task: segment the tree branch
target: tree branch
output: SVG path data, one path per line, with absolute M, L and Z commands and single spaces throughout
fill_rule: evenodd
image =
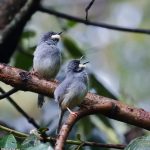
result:
M 91 8 L 95 1 L 96 0 L 91 0 L 91 1 L 85 9 L 86 15 L 86 22 L 88 19 L 88 12 L 90 8 Z
M 0 22 L 0 30 L 5 28 L 5 26 L 9 24 L 13 19 L 17 13 L 19 10 L 20 12 L 20 8 L 22 8 L 26 2 L 26 0 L 21 0 L 23 1 L 17 0 L 2 0 L 4 1 L 0 1 L 0 19 L 1 17 Z M 9 9 L 12 8 L 14 9 Z
M 83 142 L 83 146 L 86 146 L 99 147 L 113 148 L 120 149 L 124 149 L 126 145 L 116 144 L 104 144 L 95 142 L 83 141 L 77 141 L 68 139 L 66 142 L 67 144 L 76 145 L 81 145 Z M 5 127 L 1 125 L 0 124 L 0 129 L 7 132 L 11 133 L 18 137 L 23 138 L 25 138 L 29 136 L 29 134 L 27 134 L 11 129 L 7 127 Z M 54 137 L 47 137 L 46 141 L 49 142 L 49 141 L 52 142 L 56 142 L 56 138 Z
M 25 25 L 32 15 L 36 11 L 39 4 L 40 0 L 26 0 L 26 3 L 21 7 L 17 13 L 13 18 L 9 24 L 7 24 L 3 30 L 0 30 L 0 62 L 3 62 L 8 63 L 11 55 L 12 55 L 16 47 L 19 40 L 21 34 Z M 13 8 L 12 4 L 11 7 L 12 8 Z
M 150 112 L 146 112 L 145 110 L 132 107 L 122 103 L 118 101 L 112 100 L 112 99 L 96 95 L 97 94 L 88 93 L 85 100 L 80 109 L 77 116 L 72 116 L 71 114 L 68 118 L 67 122 L 62 127 L 60 131 L 60 135 L 57 140 L 57 145 L 55 146 L 63 147 L 65 141 L 72 127 L 75 123 L 76 121 L 85 116 L 97 113 L 100 113 L 110 118 L 137 126 L 145 129 L 150 130 Z M 57 85 L 55 82 L 49 82 L 45 80 L 41 80 L 37 77 L 26 71 L 13 67 L 2 64 L 0 64 L 0 81 L 2 81 L 7 84 L 11 85 L 22 90 L 26 90 L 39 93 L 48 96 L 53 97 L 53 92 Z
M 63 150 L 65 141 L 67 138 L 74 124 L 80 119 L 88 115 L 99 113 L 100 113 L 112 119 L 113 119 L 134 125 L 145 129 L 150 130 L 150 112 L 146 112 L 145 110 L 132 107 L 117 101 L 112 100 L 105 97 L 100 96 L 90 93 L 88 93 L 84 102 L 81 106 L 79 111 L 78 111 L 76 116 L 70 114 L 67 120 L 64 124 L 61 129 L 58 137 L 57 137 L 55 150 Z
M 88 93 L 79 111 L 77 116 L 74 116 L 70 115 L 67 120 L 65 124 L 62 127 L 60 131 L 60 135 L 57 140 L 57 145 L 55 146 L 63 147 L 65 141 L 72 127 L 75 123 L 76 121 L 85 116 L 93 114 L 100 113 L 110 118 L 137 126 L 145 129 L 150 130 L 150 112 L 148 112 L 142 109 L 133 107 L 122 103 L 118 101 L 108 98 L 96 95 L 97 94 Z M 57 85 L 55 82 L 47 81 L 39 78 L 24 70 L 9 66 L 2 64 L 0 64 L 0 81 L 2 81 L 7 84 L 11 85 L 21 90 L 25 90 L 34 92 L 46 95 L 47 96 L 53 97 L 53 92 Z
M 0 86 L 0 92 L 2 92 L 2 95 L 0 95 L 0 100 L 1 100 L 8 97 L 13 94 L 17 92 L 19 90 L 16 88 L 14 88 L 7 92 L 3 91 L 3 90 Z
M 14 130 L 1 125 L 0 126 L 0 130 L 2 130 L 13 134 L 17 136 L 17 137 L 21 137 L 24 138 L 28 136 L 29 135 L 15 130 Z
M 56 83 L 54 82 L 49 82 L 45 80 L 41 79 L 41 81 L 37 76 L 31 75 L 33 74 L 29 72 L 24 70 L 9 66 L 5 64 L 0 64 L 0 81 L 4 81 L 3 82 L 21 90 L 26 91 L 31 91 L 37 93 L 43 94 L 47 96 L 53 97 L 53 93 L 55 88 L 56 88 Z
M 0 36 L 0 44 L 4 42 L 4 41 L 14 30 L 22 20 L 26 20 L 26 15 L 29 13 L 30 9 L 33 9 L 34 4 L 35 6 L 36 0 L 27 0 L 27 1 L 24 6 L 24 8 L 23 6 L 20 10 L 16 15 L 12 21 L 5 27 Z M 40 0 L 38 0 L 37 2 L 38 4 Z M 35 8 L 34 11 L 32 10 L 34 12 L 35 12 Z
M 95 95 L 97 94 L 88 93 L 84 102 L 83 105 L 86 108 L 82 108 L 79 112 L 80 115 L 75 119 L 78 119 L 83 116 L 95 113 L 101 113 L 106 116 L 113 119 L 128 123 L 145 129 L 150 130 L 150 112 L 148 112 L 142 109 L 132 107 L 115 100 L 101 96 Z M 53 97 L 53 93 L 57 85 L 56 83 L 51 81 L 47 81 L 43 79 L 40 79 L 36 76 L 24 70 L 9 66 L 4 64 L 0 64 L 0 81 L 15 87 L 21 90 L 28 91 L 30 91 L 46 95 L 46 96 Z
M 93 26 L 100 27 L 113 30 L 125 32 L 139 33 L 144 34 L 150 34 L 150 30 L 146 29 L 130 28 L 123 27 L 119 26 L 111 25 L 103 23 L 94 22 L 90 21 L 77 17 L 72 16 L 64 13 L 58 12 L 52 9 L 50 9 L 40 5 L 39 7 L 39 11 L 53 15 L 57 17 L 70 20 L 85 24 L 85 25 L 89 25 Z

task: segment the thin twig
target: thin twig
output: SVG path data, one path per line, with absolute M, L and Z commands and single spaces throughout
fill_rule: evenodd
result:
M 84 143 L 83 146 L 88 146 L 97 147 L 101 147 L 114 148 L 121 149 L 125 148 L 126 145 L 112 144 L 105 144 L 94 142 L 84 141 L 80 141 L 72 140 L 68 139 L 66 142 L 67 144 L 76 145 L 82 145 L 80 144 Z M 25 138 L 29 136 L 29 134 L 25 134 L 25 133 L 14 130 L 10 128 L 6 127 L 2 125 L 0 125 L 0 130 L 2 130 L 6 132 L 11 133 L 18 137 L 23 138 Z M 56 138 L 54 137 L 47 137 L 46 141 L 49 142 L 49 141 L 52 142 L 56 142 Z
M 10 90 L 9 91 L 4 93 L 1 95 L 0 96 L 0 100 L 1 100 L 8 97 L 13 94 L 17 92 L 19 90 L 16 88 L 14 88 Z
M 150 34 L 150 30 L 148 29 L 133 28 L 129 28 L 118 26 L 108 24 L 97 22 L 87 21 L 84 19 L 77 17 L 72 16 L 64 13 L 61 13 L 52 9 L 47 8 L 40 5 L 39 7 L 39 11 L 53 15 L 61 18 L 70 20 L 85 24 L 86 25 L 90 25 L 104 28 L 118 31 L 127 32 L 137 33 L 146 34 Z
M 0 130 L 2 130 L 13 134 L 19 137 L 23 137 L 25 138 L 29 135 L 24 133 L 23 133 L 9 128 L 4 126 L 0 125 Z
M 29 116 L 18 104 L 10 97 L 8 96 L 7 98 L 10 103 L 15 107 L 17 111 L 23 115 L 28 121 L 30 123 L 36 128 L 40 128 L 40 126 L 36 123 L 34 119 Z M 0 86 L 0 91 L 1 93 L 5 93 L 5 92 Z
M 80 150 L 80 148 L 84 146 L 84 142 L 81 143 L 81 144 L 77 146 L 75 150 Z
M 90 146 L 97 147 L 110 148 L 123 149 L 124 149 L 126 145 L 120 144 L 106 144 L 94 142 L 91 142 L 85 141 L 83 145 L 84 146 Z
M 19 13 L 16 14 L 14 18 L 5 28 L 1 33 L 0 36 L 0 44 L 4 42 L 7 38 L 14 30 L 15 29 L 18 27 L 18 23 L 19 24 L 24 20 L 26 19 L 28 14 L 32 11 L 34 12 L 32 13 L 34 13 L 36 9 L 35 6 L 37 6 L 39 4 L 40 0 L 29 0 L 25 3 L 24 7 L 21 8 L 19 12 Z
M 96 0 L 91 0 L 91 1 L 85 9 L 86 15 L 86 22 L 88 19 L 88 12 L 90 8 L 91 8 L 95 1 Z

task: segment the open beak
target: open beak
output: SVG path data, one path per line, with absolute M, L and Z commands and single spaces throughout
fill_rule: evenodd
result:
M 81 63 L 79 64 L 79 68 L 86 68 L 86 64 L 90 62 L 88 60 L 87 62 Z
M 79 58 L 80 61 L 86 56 L 82 55 L 84 56 L 81 56 L 80 60 Z
M 59 32 L 58 35 L 60 35 L 64 32 L 62 31 L 63 32 Z

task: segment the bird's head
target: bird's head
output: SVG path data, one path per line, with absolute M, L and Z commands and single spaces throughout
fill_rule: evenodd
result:
M 86 68 L 86 64 L 89 63 L 88 61 L 83 63 L 81 63 L 81 59 L 74 59 L 76 60 L 71 60 L 68 65 L 67 67 L 67 71 L 70 72 L 70 71 L 73 72 L 78 73 L 76 72 L 81 72 Z
M 43 42 L 47 42 L 49 44 L 55 44 L 53 43 L 57 44 L 57 43 L 60 39 L 60 34 L 61 36 L 62 32 L 57 33 L 55 32 L 48 32 L 44 34 L 43 35 L 41 38 L 40 43 Z

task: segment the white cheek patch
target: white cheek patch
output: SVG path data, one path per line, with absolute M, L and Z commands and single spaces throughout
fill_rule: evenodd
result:
M 85 68 L 86 66 L 86 64 L 79 64 L 79 68 Z
M 51 38 L 54 39 L 60 39 L 60 35 L 56 34 L 54 35 L 52 35 Z

